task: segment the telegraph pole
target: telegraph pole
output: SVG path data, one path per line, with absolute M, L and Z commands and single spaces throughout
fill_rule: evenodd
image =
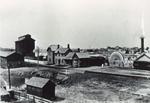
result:
M 39 58 L 40 48 L 37 46 L 36 50 L 37 54 L 37 69 L 39 69 Z
M 38 50 L 38 55 L 37 53 L 38 61 L 38 66 L 37 66 L 39 70 L 39 48 Z
M 11 81 L 10 74 L 10 70 L 9 65 L 7 65 L 8 73 L 8 77 L 9 89 L 11 89 Z

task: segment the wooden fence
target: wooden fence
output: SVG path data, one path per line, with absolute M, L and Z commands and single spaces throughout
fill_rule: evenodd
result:
M 52 103 L 54 102 L 47 99 L 40 97 L 32 95 L 18 91 L 14 91 L 14 97 L 18 99 L 19 101 L 24 100 L 32 101 L 32 103 Z M 17 102 L 16 101 L 16 103 L 17 103 Z M 29 103 L 30 103 L 30 102 L 29 101 Z

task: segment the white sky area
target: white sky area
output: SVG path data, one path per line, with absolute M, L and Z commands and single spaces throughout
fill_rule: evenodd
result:
M 149 30 L 150 24 L 150 0 L 90 0 L 0 0 L 0 47 L 4 47 L 15 48 L 15 42 L 18 38 L 18 37 L 27 34 L 31 34 L 36 41 L 36 45 L 42 48 L 47 48 L 51 44 L 59 44 L 65 47 L 69 43 L 71 46 L 71 48 L 100 48 L 110 46 L 122 46 L 131 47 L 136 46 L 140 47 L 140 39 L 139 39 L 142 34 L 141 29 L 141 16 L 144 11 L 144 29 L 145 43 L 145 47 L 150 46 L 150 28 Z

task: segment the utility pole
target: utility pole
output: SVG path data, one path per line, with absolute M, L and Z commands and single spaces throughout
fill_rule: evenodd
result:
M 37 52 L 37 69 L 39 69 L 39 57 L 40 49 L 37 45 L 37 47 L 35 51 Z
M 9 89 L 11 89 L 11 81 L 10 74 L 10 70 L 9 65 L 7 65 L 8 73 L 8 79 L 9 85 Z
M 38 56 L 37 60 L 38 58 L 38 66 L 37 66 L 39 70 L 39 50 L 39 48 L 37 52 L 38 52 L 37 56 Z

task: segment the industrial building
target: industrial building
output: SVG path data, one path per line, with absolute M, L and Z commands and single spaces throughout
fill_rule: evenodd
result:
M 15 41 L 15 46 L 16 52 L 22 54 L 20 55 L 29 56 L 34 56 L 33 49 L 34 51 L 35 45 L 35 41 L 32 37 L 31 39 L 31 35 L 27 34 L 26 35 L 18 37 L 18 39 L 19 40 Z

